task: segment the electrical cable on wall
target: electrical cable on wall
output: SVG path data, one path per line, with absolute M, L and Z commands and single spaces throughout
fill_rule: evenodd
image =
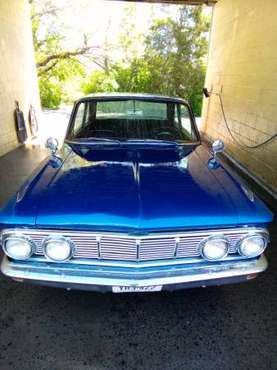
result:
M 277 137 L 277 133 L 276 133 L 268 139 L 263 142 L 260 143 L 252 146 L 245 144 L 242 143 L 238 141 L 232 132 L 228 124 L 228 123 L 225 112 L 221 94 L 219 93 L 209 92 L 207 88 L 205 88 L 204 87 L 203 92 L 206 98 L 209 97 L 210 97 L 211 94 L 216 95 L 219 97 L 220 104 L 223 117 L 226 127 L 229 133 L 233 140 L 239 147 L 243 148 L 252 149 L 256 149 L 262 147 L 262 146 L 267 144 L 272 141 Z

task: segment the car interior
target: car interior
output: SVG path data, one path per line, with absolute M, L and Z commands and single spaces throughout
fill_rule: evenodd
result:
M 186 117 L 186 125 L 188 128 L 182 126 L 181 120 L 176 119 L 175 109 L 176 104 L 172 103 L 167 104 L 165 117 L 161 117 L 157 114 L 152 115 L 139 111 L 124 113 L 96 112 L 95 105 L 90 104 L 83 107 L 82 117 L 78 117 L 79 109 L 75 117 L 75 121 L 73 129 L 70 136 L 75 139 L 101 138 L 121 140 L 132 139 L 137 139 L 141 140 L 145 139 L 164 140 L 176 140 L 189 141 L 196 140 L 191 125 L 190 117 Z

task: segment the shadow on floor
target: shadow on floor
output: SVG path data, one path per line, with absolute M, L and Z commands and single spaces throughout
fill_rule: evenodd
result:
M 1 157 L 0 158 L 0 202 L 0 207 L 2 207 L 7 200 L 18 190 L 23 183 L 29 176 L 32 172 L 49 153 L 46 149 L 42 149 L 37 146 L 20 146 L 20 147 Z

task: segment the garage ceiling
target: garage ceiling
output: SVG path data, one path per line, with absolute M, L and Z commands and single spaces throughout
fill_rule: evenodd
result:
M 204 5 L 202 4 L 209 5 L 213 5 L 219 0 L 123 0 L 125 1 L 140 2 L 159 3 L 179 4 L 190 5 Z M 119 0 L 113 0 L 116 1 L 121 1 Z

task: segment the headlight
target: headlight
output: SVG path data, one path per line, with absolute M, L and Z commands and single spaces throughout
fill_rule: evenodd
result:
M 25 260 L 27 259 L 34 253 L 35 249 L 35 245 L 31 240 L 24 236 L 20 235 L 10 235 L 6 237 L 5 238 L 3 242 L 3 249 L 5 253 L 6 254 L 11 258 L 18 260 Z
M 68 260 L 72 257 L 74 250 L 74 244 L 68 239 L 62 237 L 56 236 L 58 237 L 50 237 L 44 240 L 43 244 L 43 248 L 45 256 L 49 259 L 54 262 L 64 262 Z
M 238 251 L 242 256 L 249 257 L 256 257 L 263 253 L 266 247 L 268 242 L 268 238 L 266 234 L 262 235 L 262 234 L 251 234 L 246 236 L 241 240 L 240 241 L 238 245 Z
M 200 244 L 200 253 L 202 257 L 208 260 L 218 260 L 224 258 L 228 253 L 229 246 L 228 239 L 223 236 L 211 236 L 211 237 L 204 239 Z

